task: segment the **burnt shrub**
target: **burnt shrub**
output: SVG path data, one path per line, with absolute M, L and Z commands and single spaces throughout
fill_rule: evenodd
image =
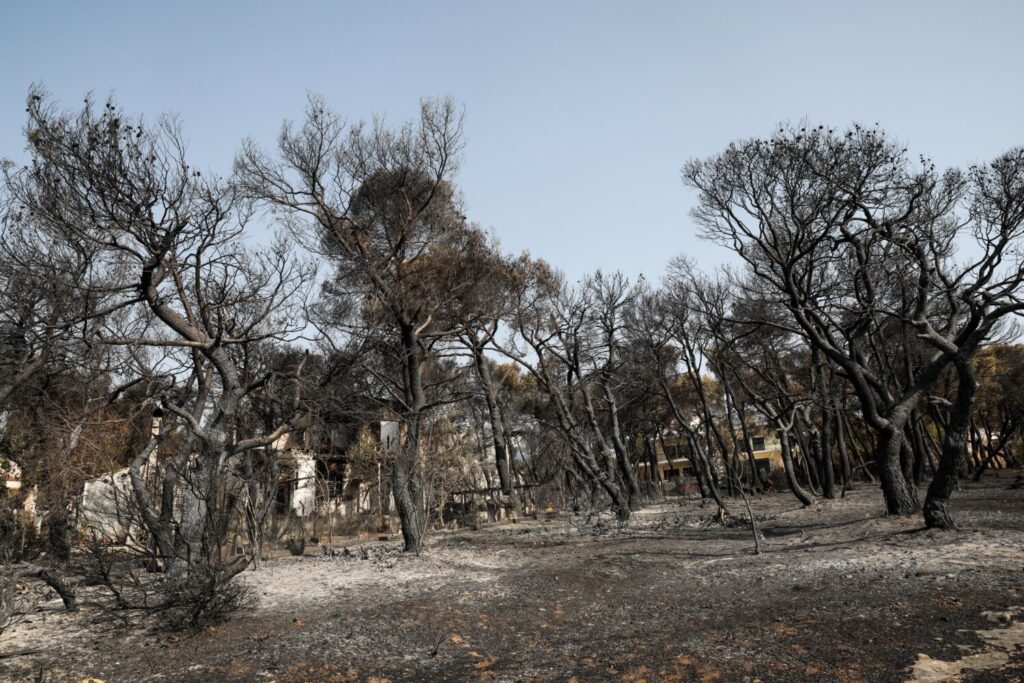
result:
M 161 581 L 154 607 L 154 615 L 158 620 L 158 625 L 166 630 L 195 632 L 207 626 L 224 621 L 235 612 L 252 606 L 255 601 L 254 593 L 244 582 L 236 580 L 235 574 L 222 568 L 202 565 L 194 565 L 181 577 L 166 577 Z
M 106 599 L 98 602 L 106 614 L 127 629 L 146 627 L 162 631 L 195 632 L 205 627 L 225 620 L 232 614 L 253 604 L 256 600 L 248 585 L 236 578 L 243 566 L 237 563 L 230 565 L 219 563 L 192 563 L 164 573 L 165 564 L 148 545 L 112 546 L 94 536 L 87 547 L 85 577 L 86 584 L 100 587 Z

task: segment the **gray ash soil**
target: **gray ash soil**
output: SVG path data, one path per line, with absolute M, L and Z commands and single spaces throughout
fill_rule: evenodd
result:
M 765 542 L 765 552 L 755 556 L 749 527 L 740 522 L 720 526 L 695 499 L 648 507 L 625 529 L 605 519 L 533 522 L 435 534 L 422 557 L 402 556 L 392 544 L 372 544 L 347 556 L 280 559 L 244 576 L 261 599 L 255 608 L 194 636 L 129 635 L 107 628 L 94 608 L 66 616 L 53 601 L 0 640 L 0 652 L 24 648 L 41 649 L 35 654 L 0 660 L 0 676 L 13 680 L 78 681 L 90 676 L 111 683 L 143 681 L 594 681 L 993 681 L 1024 680 L 1024 650 L 1019 622 L 1024 620 L 1024 490 L 1011 490 L 1009 473 L 954 493 L 960 532 L 924 531 L 920 517 L 885 517 L 880 491 L 864 485 L 843 500 L 820 501 L 805 510 L 787 493 L 751 499 Z M 732 513 L 742 516 L 742 503 L 736 501 Z

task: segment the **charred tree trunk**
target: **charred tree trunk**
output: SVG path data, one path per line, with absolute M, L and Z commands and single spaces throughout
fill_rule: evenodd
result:
M 924 507 L 924 517 L 926 526 L 930 528 L 949 529 L 956 529 L 956 524 L 949 510 L 949 500 L 956 485 L 958 473 L 966 454 L 969 424 L 978 384 L 969 360 L 959 355 L 954 361 L 959 381 L 955 401 L 949 409 L 949 418 L 938 470 L 929 487 Z
M 832 389 L 826 381 L 826 375 L 820 351 L 816 348 L 812 348 L 812 363 L 820 398 L 820 424 L 817 435 L 818 439 L 818 453 L 819 475 L 823 497 L 830 499 L 835 498 L 835 473 L 831 450 L 830 424 L 833 411 L 833 402 Z
M 842 495 L 845 496 L 846 492 L 853 489 L 852 472 L 847 448 L 846 437 L 844 430 L 843 421 L 839 415 L 835 415 L 834 424 L 836 439 L 835 439 L 840 462 L 842 479 Z
M 913 480 L 916 486 L 923 485 L 925 465 L 927 460 L 927 452 L 921 432 L 920 414 L 916 410 L 912 412 L 908 428 L 910 443 L 913 453 Z
M 728 511 L 720 494 L 716 474 L 712 465 L 704 456 L 699 444 L 699 438 L 688 426 L 688 421 L 681 410 L 662 371 L 659 369 L 659 383 L 663 394 L 679 427 L 686 432 L 688 444 L 693 455 L 691 459 L 701 493 L 703 498 L 712 497 L 721 510 L 727 515 Z M 666 459 L 668 454 L 666 450 Z
M 906 425 L 899 434 L 900 444 L 899 457 L 900 467 L 905 480 L 912 485 L 915 485 L 914 473 L 915 457 L 908 438 Z
M 400 522 L 405 551 L 419 554 L 422 549 L 427 524 L 426 513 L 423 497 L 422 470 L 420 459 L 420 424 L 421 416 L 417 413 L 407 415 L 407 428 L 406 437 L 397 455 L 393 468 L 393 494 Z
M 746 417 L 746 411 L 740 404 L 736 404 L 736 409 L 740 424 L 741 434 L 745 451 L 751 471 L 751 486 L 756 491 L 760 491 L 763 487 L 751 443 Z
M 703 475 L 710 467 L 700 445 L 700 441 L 697 435 L 692 433 L 688 432 L 687 437 L 693 457 L 691 461 L 694 465 L 695 473 L 702 473 L 697 485 L 700 485 L 700 480 L 703 480 L 709 496 L 713 499 L 723 514 L 728 514 L 728 510 L 722 498 L 718 487 L 714 480 Z
M 694 471 L 694 478 L 697 483 L 702 500 L 705 501 L 712 497 L 711 488 L 707 474 L 704 468 L 702 457 L 698 453 L 699 447 L 694 438 L 688 434 L 686 438 L 689 458 Z M 664 443 L 664 439 L 662 436 L 662 442 L 666 455 L 666 460 L 671 468 L 671 463 L 668 459 L 668 451 Z
M 712 453 L 717 450 L 723 463 L 727 489 L 730 495 L 734 494 L 736 479 L 724 439 L 714 419 L 712 408 L 704 386 L 703 380 L 696 368 L 701 367 L 697 360 L 696 353 L 689 344 L 684 344 L 684 350 L 687 359 L 686 368 L 686 374 L 700 404 L 707 447 L 705 452 L 707 456 L 707 465 L 716 488 L 721 488 L 721 480 Z M 680 420 L 681 425 L 686 423 Z
M 806 438 L 804 430 L 800 428 L 801 421 L 799 418 L 800 413 L 798 412 L 793 424 L 793 431 L 800 453 L 799 464 L 808 487 L 812 493 L 816 492 L 818 488 L 816 478 L 817 467 L 810 467 L 808 462 L 812 459 L 814 450 L 816 447 L 816 440 L 811 440 Z
M 847 417 L 844 415 L 840 417 L 843 423 L 843 430 L 848 437 L 850 449 L 853 453 L 861 470 L 870 484 L 875 484 L 875 478 L 871 472 L 865 460 L 865 454 L 873 450 L 870 446 L 865 443 L 856 433 Z
M 420 431 L 422 416 L 426 401 L 422 378 L 422 358 L 419 339 L 413 324 L 404 322 L 400 326 L 403 358 L 402 371 L 405 399 L 406 434 L 394 463 L 392 477 L 393 495 L 401 526 L 405 551 L 419 554 L 421 550 L 427 526 L 420 447 Z
M 897 515 L 913 514 L 920 511 L 921 507 L 914 484 L 905 475 L 902 467 L 901 454 L 905 448 L 905 441 L 901 424 L 899 428 L 894 427 L 887 431 L 879 431 L 876 450 L 876 460 L 888 514 Z
M 649 478 L 652 483 L 657 484 L 660 480 L 660 474 L 658 470 L 658 463 L 657 454 L 653 442 L 653 437 L 646 435 L 644 436 L 645 452 L 648 460 L 649 474 Z
M 181 575 L 192 565 L 204 561 L 213 549 L 208 541 L 208 532 L 211 522 L 211 508 L 217 476 L 215 470 L 216 458 L 203 448 L 200 453 L 189 462 L 182 478 L 183 484 L 179 492 L 180 519 L 177 525 L 177 540 L 180 550 L 172 560 L 168 573 L 173 576 Z
M 796 474 L 788 432 L 785 425 L 777 422 L 776 426 L 778 427 L 782 457 L 787 483 L 791 491 L 794 495 L 804 506 L 808 506 L 812 504 L 813 500 L 809 493 L 803 489 L 798 480 Z
M 474 344 L 473 349 L 474 364 L 486 403 L 490 425 L 496 464 L 501 492 L 505 495 L 513 495 L 513 485 L 509 454 L 503 421 L 500 416 L 496 389 L 481 346 Z
M 740 409 L 730 388 L 727 383 L 723 382 L 723 387 L 726 404 L 727 423 L 733 446 L 734 466 L 737 476 L 736 485 L 743 491 L 743 482 L 739 475 L 740 463 L 739 452 L 741 448 L 740 443 L 742 434 L 742 449 L 747 459 L 751 472 L 751 490 L 759 489 L 759 480 L 755 461 L 748 436 L 744 411 Z M 737 433 L 735 425 L 731 417 L 732 413 L 736 415 L 741 427 L 741 435 Z
M 822 487 L 822 495 L 826 498 L 830 499 L 835 498 L 835 471 L 831 453 L 830 422 L 828 412 L 822 413 L 822 422 L 819 432 L 819 442 L 820 476 Z
M 625 441 L 622 436 L 620 423 L 618 417 L 618 405 L 614 394 L 605 381 L 602 387 L 608 407 L 609 420 L 611 428 L 611 439 L 616 455 L 622 480 L 628 490 L 630 509 L 635 510 L 641 506 L 642 494 Z
M 184 567 L 184 562 L 175 562 L 175 559 L 182 556 L 176 549 L 177 538 L 173 530 L 173 517 L 166 515 L 162 508 L 159 512 L 152 503 L 148 494 L 142 468 L 159 446 L 159 438 L 154 435 L 145 448 L 136 455 L 128 469 L 134 498 L 143 522 L 164 559 L 164 572 L 170 572 L 172 568 L 180 574 Z M 173 487 L 171 493 L 171 506 L 165 509 L 170 510 L 173 505 Z

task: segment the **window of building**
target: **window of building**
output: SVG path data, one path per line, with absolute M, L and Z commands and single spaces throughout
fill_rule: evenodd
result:
M 766 450 L 766 445 L 764 437 L 752 437 L 752 451 L 762 451 Z

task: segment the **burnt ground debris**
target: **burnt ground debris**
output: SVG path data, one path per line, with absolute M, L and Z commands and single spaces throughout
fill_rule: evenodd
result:
M 961 531 L 925 530 L 919 516 L 886 517 L 880 491 L 864 485 L 842 500 L 822 501 L 804 509 L 789 495 L 778 494 L 752 499 L 767 551 L 756 556 L 747 524 L 721 524 L 693 498 L 647 506 L 627 528 L 605 518 L 540 520 L 435 534 L 420 557 L 400 554 L 395 543 L 371 543 L 340 552 L 274 560 L 243 576 L 260 598 L 256 607 L 195 635 L 181 636 L 120 630 L 85 598 L 79 614 L 61 613 L 59 600 L 46 602 L 0 639 L 0 653 L 32 648 L 36 653 L 0 659 L 0 678 L 10 680 L 79 681 L 89 676 L 106 681 L 400 681 L 407 680 L 574 681 L 829 681 L 954 680 L 979 681 L 1024 679 L 1024 643 L 1005 636 L 996 647 L 987 630 L 1013 628 L 1024 615 L 1017 610 L 1024 602 L 1024 490 L 1010 488 L 1011 475 L 965 485 L 955 496 Z

